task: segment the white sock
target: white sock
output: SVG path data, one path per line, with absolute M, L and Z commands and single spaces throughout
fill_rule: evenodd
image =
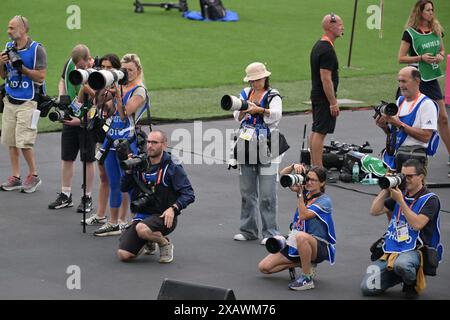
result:
M 68 197 L 70 197 L 71 193 L 71 187 L 62 187 L 62 193 L 66 195 Z

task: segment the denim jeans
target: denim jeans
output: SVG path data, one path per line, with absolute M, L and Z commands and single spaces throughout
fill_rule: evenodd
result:
M 387 269 L 387 261 L 382 261 L 378 260 L 373 263 L 367 268 L 367 272 L 362 281 L 361 285 L 362 295 L 369 296 L 379 295 L 389 288 L 403 282 L 408 285 L 412 285 L 415 284 L 417 271 L 420 265 L 420 254 L 415 250 L 404 252 L 405 253 L 400 253 L 394 263 L 393 270 L 389 271 Z
M 258 227 L 259 214 L 261 216 L 262 234 L 263 238 L 279 235 L 277 221 L 277 191 L 278 169 L 278 163 L 273 163 L 268 165 L 240 165 L 240 189 L 242 202 L 241 205 L 240 231 L 247 239 L 255 239 L 259 238 Z

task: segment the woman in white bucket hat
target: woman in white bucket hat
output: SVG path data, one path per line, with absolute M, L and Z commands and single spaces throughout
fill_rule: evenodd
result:
M 248 65 L 245 70 L 246 74 L 244 81 L 249 83 L 250 87 L 244 88 L 240 95 L 240 99 L 247 102 L 248 106 L 245 110 L 236 110 L 233 114 L 236 121 L 241 123 L 235 150 L 240 172 L 241 211 L 240 224 L 240 232 L 234 236 L 234 240 L 241 241 L 259 239 L 258 222 L 260 215 L 262 228 L 262 239 L 261 244 L 265 244 L 268 237 L 278 235 L 277 214 L 277 192 L 278 168 L 281 156 L 275 158 L 267 157 L 267 138 L 271 138 L 271 132 L 277 128 L 282 115 L 282 99 L 277 90 L 271 88 L 269 84 L 269 78 L 271 74 L 263 63 L 255 62 Z

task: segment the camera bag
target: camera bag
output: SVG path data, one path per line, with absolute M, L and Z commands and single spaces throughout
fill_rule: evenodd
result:
M 418 249 L 422 252 L 423 258 L 423 270 L 425 275 L 434 276 L 436 276 L 439 263 L 439 258 L 437 250 L 435 248 L 427 246 L 423 246 Z
M 201 13 L 203 18 L 205 19 L 214 20 L 218 20 L 224 18 L 226 14 L 226 11 L 223 5 L 221 0 L 200 0 Z

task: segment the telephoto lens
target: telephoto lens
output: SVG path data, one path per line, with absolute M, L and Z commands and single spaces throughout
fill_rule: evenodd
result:
M 278 235 L 273 237 L 268 238 L 265 245 L 268 252 L 272 253 L 276 253 L 279 252 L 284 249 L 286 245 L 286 241 L 285 237 Z
M 390 116 L 394 116 L 396 115 L 398 111 L 398 107 L 396 104 L 392 103 L 388 103 L 381 106 L 380 111 L 381 113 Z
M 380 187 L 380 188 L 385 189 L 394 188 L 401 185 L 404 180 L 405 180 L 405 176 L 402 174 L 397 174 L 399 175 L 386 176 L 379 178 L 378 183 Z
M 231 95 L 224 95 L 221 100 L 221 107 L 223 110 L 230 111 L 243 111 L 248 109 L 248 104 L 246 100 L 243 100 Z
M 301 185 L 305 183 L 305 179 L 303 175 L 297 174 L 286 174 L 288 175 L 283 175 L 280 179 L 280 183 L 282 187 L 287 188 L 285 187 L 290 187 L 296 185 Z

